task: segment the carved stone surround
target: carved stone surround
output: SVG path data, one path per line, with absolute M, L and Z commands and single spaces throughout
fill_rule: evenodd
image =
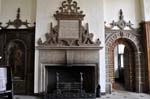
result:
M 45 80 L 46 74 L 46 67 L 49 66 L 79 66 L 77 65 L 84 66 L 93 66 L 96 68 L 95 77 L 95 89 L 96 91 L 96 87 L 100 84 L 99 79 L 99 73 L 100 75 L 99 68 L 99 50 L 103 47 L 100 47 L 100 40 L 98 39 L 95 41 L 93 41 L 93 36 L 95 36 L 91 33 L 89 33 L 88 26 L 88 24 L 86 24 L 86 28 L 82 26 L 82 21 L 84 16 L 82 11 L 79 11 L 80 8 L 77 6 L 77 2 L 76 1 L 68 0 L 62 2 L 62 7 L 60 7 L 60 11 L 56 11 L 56 15 L 55 13 L 54 16 L 58 22 L 58 26 L 57 24 L 54 28 L 51 22 L 51 28 L 50 32 L 45 34 L 46 39 L 44 42 L 40 37 L 37 43 L 38 43 L 38 46 L 36 48 L 38 52 L 39 57 L 38 58 L 38 80 L 38 92 L 45 92 L 46 90 L 46 84 L 44 78 Z M 65 20 L 66 22 L 66 20 L 70 22 L 74 21 L 79 23 L 78 29 L 75 30 L 79 30 L 79 32 L 75 31 L 74 33 L 79 33 L 74 35 L 80 35 L 75 37 L 74 36 L 70 35 L 72 37 L 68 38 L 68 37 L 65 38 L 60 36 L 60 26 L 62 26 L 63 24 L 60 25 L 60 22 Z M 74 29 L 72 29 L 68 31 L 74 31 Z M 65 27 L 67 28 L 66 30 L 69 28 Z M 65 33 L 65 31 L 62 32 Z
M 114 72 L 112 72 L 113 70 L 113 59 L 111 57 L 111 50 L 113 50 L 114 46 L 118 44 L 123 44 L 121 43 L 114 43 L 119 40 L 122 42 L 124 42 L 125 39 L 127 41 L 124 43 L 127 43 L 132 46 L 134 50 L 135 64 L 136 70 L 135 68 L 136 82 L 135 80 L 136 88 L 136 92 L 143 92 L 145 89 L 145 84 L 144 78 L 145 80 L 144 71 L 144 54 L 142 45 L 141 40 L 142 35 L 139 33 L 138 29 L 135 29 L 131 26 L 133 25 L 130 21 L 128 22 L 125 21 L 123 17 L 123 13 L 122 10 L 120 10 L 119 15 L 119 21 L 115 22 L 114 20 L 111 24 L 110 22 L 111 27 L 109 27 L 105 26 L 105 40 L 106 46 L 105 50 L 106 70 L 106 91 L 107 93 L 111 93 L 112 91 L 112 84 L 113 80 L 111 79 L 114 79 L 112 75 L 113 75 Z M 112 29 L 115 27 L 120 28 L 118 29 Z M 125 30 L 126 27 L 130 28 L 128 29 L 130 30 Z

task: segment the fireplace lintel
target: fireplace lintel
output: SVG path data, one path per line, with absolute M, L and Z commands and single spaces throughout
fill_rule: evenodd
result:
M 104 47 L 96 46 L 51 46 L 39 45 L 41 46 L 36 46 L 36 49 L 41 50 L 99 50 L 103 48 Z

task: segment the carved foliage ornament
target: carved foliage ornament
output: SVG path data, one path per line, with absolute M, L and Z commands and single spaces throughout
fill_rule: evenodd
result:
M 20 18 L 20 8 L 18 8 L 16 18 L 14 21 L 9 20 L 9 21 L 7 24 L 6 22 L 7 26 L 3 27 L 1 22 L 0 24 L 0 28 L 5 29 L 6 29 L 10 26 L 13 26 L 17 29 L 21 27 L 23 25 L 27 28 L 33 28 L 29 26 L 30 22 L 29 24 L 27 20 L 26 21 L 22 21 Z M 35 24 L 34 23 L 34 25 L 35 25 Z M 34 26 L 33 25 L 33 27 L 34 27 Z
M 41 38 L 38 40 L 38 44 L 41 45 L 45 45 L 62 46 L 73 46 L 90 45 L 100 45 L 100 41 L 98 38 L 94 43 L 93 39 L 93 36 L 95 36 L 91 33 L 89 33 L 88 26 L 88 24 L 86 24 L 86 28 L 85 29 L 82 25 L 82 19 L 83 19 L 85 15 L 83 15 L 83 11 L 79 11 L 80 8 L 77 6 L 77 2 L 76 1 L 68 0 L 62 2 L 62 7 L 59 8 L 60 11 L 56 11 L 56 15 L 55 13 L 54 16 L 58 22 L 58 26 L 57 24 L 54 28 L 52 25 L 52 22 L 51 24 L 50 33 L 46 33 L 45 35 L 46 39 L 47 40 L 43 42 Z M 62 22 L 64 22 L 64 20 L 70 24 L 71 25 L 78 25 L 73 22 L 78 22 L 79 24 L 79 26 L 72 27 L 68 26 L 66 26 L 64 25 L 68 25 L 65 23 L 61 23 Z M 61 31 L 60 33 L 60 28 L 65 27 L 65 28 L 62 33 Z M 65 38 L 63 37 L 62 39 L 62 36 L 67 35 L 68 32 L 69 34 L 70 35 Z M 72 35 L 74 35 L 77 37 L 72 37 Z M 76 31 L 80 30 L 79 31 L 79 32 Z M 71 23 L 72 21 L 73 23 Z M 61 35 L 59 34 L 61 33 Z M 71 33 L 73 34 L 70 34 Z M 68 38 L 69 37 L 71 38 Z
M 111 29 L 115 27 L 116 25 L 119 29 L 124 30 L 124 28 L 129 27 L 131 29 L 133 29 L 132 25 L 134 25 L 130 22 L 132 21 L 126 22 L 124 19 L 123 12 L 121 8 L 119 13 L 120 17 L 119 15 L 119 21 L 117 22 L 116 23 L 113 19 L 113 22 L 109 25 L 111 25 Z

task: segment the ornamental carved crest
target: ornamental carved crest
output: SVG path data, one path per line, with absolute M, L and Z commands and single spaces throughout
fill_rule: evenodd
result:
M 6 26 L 2 26 L 2 24 L 0 21 L 0 28 L 3 29 L 7 29 L 11 26 L 12 26 L 16 29 L 18 29 L 22 26 L 25 26 L 25 28 L 30 29 L 30 28 L 34 28 L 35 27 L 35 23 L 34 22 L 34 26 L 30 26 L 31 24 L 26 20 L 27 21 L 22 21 L 20 18 L 20 8 L 17 9 L 16 19 L 12 20 L 14 21 L 9 20 L 6 24 L 8 24 Z
M 110 29 L 114 28 L 115 26 L 122 30 L 123 30 L 127 27 L 131 29 L 131 30 L 135 29 L 131 26 L 134 25 L 130 22 L 132 21 L 126 22 L 124 19 L 122 8 L 121 10 L 120 8 L 119 15 L 119 19 L 116 23 L 113 19 L 112 23 L 109 24 L 111 25 Z M 107 26 L 107 28 L 108 28 L 108 27 Z
M 95 46 L 99 46 L 101 42 L 100 41 L 99 39 L 96 39 L 96 41 L 93 41 L 93 37 L 94 37 L 93 33 L 89 33 L 88 24 L 86 24 L 86 27 L 82 26 L 82 21 L 85 16 L 78 6 L 77 2 L 72 0 L 66 0 L 68 1 L 63 1 L 60 8 L 58 9 L 54 15 L 55 19 L 59 22 L 58 23 L 57 25 L 53 27 L 53 25 L 51 22 L 50 28 L 50 32 L 45 34 L 45 36 L 46 40 L 44 41 L 43 42 L 41 38 L 39 38 L 38 43 L 38 45 L 43 46 L 47 45 L 57 46 L 87 46 L 91 45 Z

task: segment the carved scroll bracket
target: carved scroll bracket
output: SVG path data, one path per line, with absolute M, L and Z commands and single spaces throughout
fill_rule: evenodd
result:
M 29 24 L 27 20 L 26 21 L 22 21 L 20 18 L 20 8 L 18 8 L 16 18 L 14 21 L 9 20 L 9 21 L 7 24 L 6 22 L 7 26 L 3 27 L 1 22 L 0 24 L 0 28 L 5 29 L 6 29 L 10 26 L 14 26 L 17 30 L 18 29 L 22 26 L 25 26 L 27 28 L 31 28 L 35 27 L 35 26 L 35 22 L 33 27 L 31 27 L 29 26 L 30 22 Z

